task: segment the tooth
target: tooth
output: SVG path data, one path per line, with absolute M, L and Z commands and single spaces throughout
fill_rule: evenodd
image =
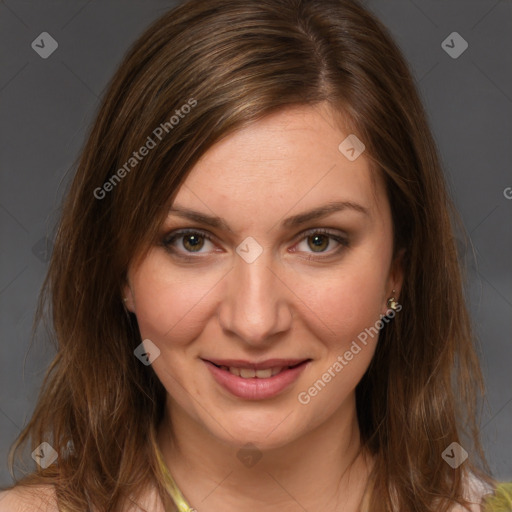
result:
M 269 378 L 279 373 L 287 367 L 276 367 L 256 370 L 249 368 L 245 368 L 231 367 L 221 366 L 220 368 L 231 373 L 236 376 L 239 376 L 243 378 Z
M 272 369 L 270 368 L 262 370 L 257 370 L 256 373 L 256 377 L 259 378 L 267 378 L 271 377 L 272 373 Z

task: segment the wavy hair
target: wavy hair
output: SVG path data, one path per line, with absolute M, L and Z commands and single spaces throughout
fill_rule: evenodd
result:
M 394 229 L 394 251 L 404 250 L 404 282 L 400 298 L 405 310 L 381 331 L 374 358 L 356 389 L 356 405 L 363 446 L 376 459 L 369 485 L 369 509 L 373 512 L 404 510 L 423 512 L 448 510 L 455 502 L 463 504 L 463 470 L 486 479 L 487 468 L 479 440 L 477 415 L 483 383 L 465 298 L 464 278 L 455 236 L 464 236 L 462 226 L 448 193 L 438 154 L 417 89 L 403 55 L 381 22 L 355 0 L 188 0 L 155 21 L 130 48 L 109 85 L 76 166 L 76 172 L 65 199 L 48 272 L 40 296 L 36 324 L 48 317 L 57 353 L 46 375 L 33 416 L 11 449 L 10 468 L 29 440 L 33 449 L 45 440 L 60 454 L 56 464 L 27 474 L 17 485 L 53 484 L 62 510 L 117 511 L 155 485 L 167 510 L 172 509 L 155 453 L 156 429 L 164 414 L 165 390 L 150 367 L 143 366 L 132 353 L 141 340 L 135 316 L 124 309 L 121 294 L 128 267 L 149 249 L 177 191 L 198 159 L 216 142 L 247 125 L 288 106 L 327 103 L 364 143 L 374 172 L 384 176 Z M 453 470 L 440 455 L 451 442 L 459 442 L 471 452 L 470 460 Z M 135 163 L 133 153 L 149 143 L 148 136 L 156 145 Z

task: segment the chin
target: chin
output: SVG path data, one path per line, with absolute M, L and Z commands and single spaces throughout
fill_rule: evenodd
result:
M 301 435 L 299 429 L 291 413 L 280 408 L 278 412 L 269 413 L 253 412 L 239 413 L 223 422 L 221 429 L 215 424 L 215 432 L 211 432 L 215 437 L 219 437 L 225 443 L 231 445 L 238 450 L 249 443 L 253 445 L 262 451 L 276 449 L 285 446 Z

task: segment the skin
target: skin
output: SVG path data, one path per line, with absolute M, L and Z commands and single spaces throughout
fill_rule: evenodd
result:
M 380 175 L 373 180 L 365 153 L 350 162 L 337 148 L 351 132 L 339 127 L 327 105 L 291 107 L 257 122 L 221 140 L 202 156 L 178 191 L 174 205 L 223 218 L 232 230 L 212 227 L 171 214 L 162 227 L 162 240 L 177 229 L 190 228 L 211 234 L 214 240 L 195 238 L 199 252 L 194 252 L 190 236 L 178 237 L 169 247 L 156 243 L 139 266 L 130 268 L 125 289 L 126 307 L 137 316 L 142 339 L 151 339 L 161 353 L 151 365 L 168 392 L 166 418 L 159 429 L 159 444 L 168 467 L 190 504 L 202 512 L 253 510 L 277 511 L 320 510 L 357 511 L 372 460 L 357 453 L 360 449 L 354 390 L 370 363 L 378 337 L 373 337 L 308 404 L 299 403 L 298 394 L 309 389 L 364 330 L 374 325 L 387 310 L 386 299 L 399 296 L 403 275 L 399 257 L 393 259 L 391 212 Z M 297 381 L 277 396 L 266 400 L 247 400 L 235 397 L 216 383 L 202 359 L 231 358 L 259 361 L 271 358 L 312 359 Z M 367 214 L 349 208 L 296 227 L 283 227 L 282 220 L 333 201 L 349 201 L 365 207 Z M 253 263 L 246 262 L 235 250 L 248 237 L 254 238 L 264 251 Z M 249 468 L 236 455 L 246 443 L 252 443 L 261 459 Z M 314 230 L 323 228 L 348 239 L 348 247 L 323 234 L 314 245 Z M 190 262 L 177 255 L 189 256 Z

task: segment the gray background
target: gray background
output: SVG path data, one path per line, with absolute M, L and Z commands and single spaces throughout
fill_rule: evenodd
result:
M 8 447 L 30 416 L 45 369 L 52 357 L 52 349 L 39 342 L 29 351 L 30 331 L 38 292 L 47 267 L 46 239 L 53 236 L 59 204 L 104 88 L 128 47 L 149 23 L 175 4 L 164 0 L 118 1 L 91 1 L 8 0 L 0 2 L 0 228 L 1 232 L 0 265 L 0 486 L 11 482 L 6 465 Z M 444 0 L 372 0 L 365 3 L 388 26 L 409 61 L 423 97 L 453 195 L 474 245 L 476 260 L 470 264 L 470 298 L 472 318 L 481 344 L 482 362 L 488 389 L 488 403 L 482 423 L 482 434 L 492 470 L 498 478 L 512 480 L 512 378 L 511 374 L 512 262 L 512 199 L 512 188 L 512 62 L 512 4 L 510 0 Z M 58 43 L 58 49 L 47 59 L 41 58 L 30 45 L 43 32 L 49 32 Z M 454 60 L 440 45 L 455 30 L 470 44 L 467 50 Z

